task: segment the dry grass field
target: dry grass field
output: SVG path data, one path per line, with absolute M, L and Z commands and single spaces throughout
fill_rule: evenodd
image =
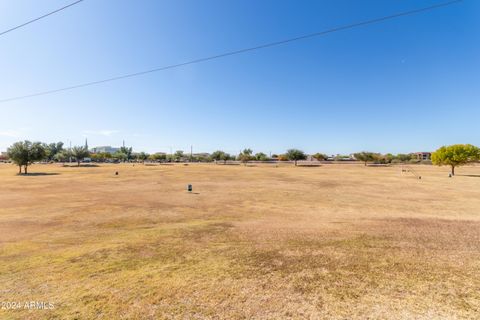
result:
M 449 169 L 429 166 L 416 166 L 422 180 L 401 172 L 400 167 L 365 167 L 361 165 L 327 165 L 312 168 L 300 167 L 196 165 L 105 165 L 97 167 L 63 167 L 59 165 L 35 165 L 30 168 L 31 176 L 16 176 L 17 167 L 7 164 L 0 164 L 0 301 L 46 301 L 54 304 L 53 310 L 0 310 L 0 319 L 348 319 L 480 319 L 480 167 L 462 167 L 455 178 L 448 178 Z M 192 183 L 194 194 L 186 191 L 187 183 Z

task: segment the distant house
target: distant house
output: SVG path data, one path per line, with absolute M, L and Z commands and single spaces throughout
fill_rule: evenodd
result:
M 93 153 L 108 153 L 113 154 L 121 149 L 109 146 L 98 146 L 100 147 L 95 147 L 89 150 Z
M 6 152 L 0 152 L 0 160 L 7 160 L 8 158 L 8 153 Z
M 416 160 L 423 161 L 427 161 L 431 160 L 431 152 L 415 152 L 414 155 L 416 159 Z
M 336 155 L 332 155 L 332 156 L 327 158 L 327 160 L 332 161 L 356 161 L 356 159 L 353 154 L 348 155 L 344 155 L 338 154 Z
M 210 157 L 210 154 L 208 153 L 193 153 L 193 157 L 206 158 Z
M 195 161 L 199 161 L 201 162 L 206 161 L 210 158 L 210 154 L 208 153 L 193 153 L 192 155 L 193 159 L 191 159 L 190 154 L 185 154 L 182 160 L 183 161 L 191 161 L 191 160 Z
M 320 161 L 312 155 L 307 155 L 306 161 L 315 162 L 315 161 L 318 162 Z

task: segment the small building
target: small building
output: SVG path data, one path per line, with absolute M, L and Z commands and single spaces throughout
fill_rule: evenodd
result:
M 93 153 L 108 153 L 113 154 L 121 149 L 109 146 L 98 146 L 100 147 L 95 147 L 90 150 Z
M 315 155 L 307 155 L 306 161 L 313 162 L 319 162 L 322 160 L 318 160 L 318 159 L 313 156 Z
M 416 160 L 423 161 L 427 161 L 431 160 L 431 152 L 415 152 L 414 155 Z
M 210 157 L 210 154 L 208 153 L 193 153 L 192 156 L 193 158 L 190 157 L 190 154 L 188 154 L 184 155 L 184 157 L 183 161 L 194 161 L 205 162 L 209 161 Z
M 193 157 L 206 158 L 210 157 L 210 154 L 208 153 L 193 153 L 193 155 L 192 153 Z M 185 156 L 189 156 L 188 154 Z

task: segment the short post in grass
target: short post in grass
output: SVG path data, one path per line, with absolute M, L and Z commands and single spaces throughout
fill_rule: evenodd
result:
M 193 191 L 193 187 L 192 184 L 188 184 L 187 186 L 187 190 L 188 192 L 192 192 Z

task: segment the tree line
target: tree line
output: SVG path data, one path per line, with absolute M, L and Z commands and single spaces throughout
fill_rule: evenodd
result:
M 132 158 L 132 148 L 122 147 L 116 154 L 92 154 L 86 146 L 76 146 L 66 149 L 63 142 L 58 142 L 49 144 L 38 142 L 33 142 L 26 140 L 17 142 L 8 148 L 7 153 L 8 159 L 19 166 L 19 173 L 22 173 L 22 169 L 26 175 L 28 172 L 28 166 L 35 162 L 43 161 L 52 162 L 60 162 L 75 161 L 79 167 L 82 161 L 86 158 L 91 157 L 98 159 L 101 157 L 109 158 L 114 157 L 117 159 L 126 161 Z
M 66 149 L 62 141 L 48 144 L 39 142 L 31 142 L 27 140 L 14 143 L 7 151 L 8 158 L 19 167 L 19 173 L 28 173 L 28 166 L 37 161 L 59 162 L 76 161 L 78 166 L 88 157 L 90 161 L 99 162 L 128 162 L 132 161 L 141 162 L 149 161 L 158 162 L 173 162 L 182 161 L 205 162 L 217 161 L 225 163 L 230 160 L 240 161 L 246 165 L 250 161 L 293 161 L 296 167 L 298 161 L 307 159 L 308 155 L 300 149 L 289 149 L 284 154 L 268 156 L 262 152 L 255 153 L 249 148 L 244 149 L 237 155 L 232 155 L 221 150 L 217 150 L 210 154 L 185 155 L 180 149 L 173 154 L 159 153 L 149 154 L 144 152 L 134 153 L 132 147 L 123 146 L 114 153 L 91 153 L 86 146 L 76 146 Z M 454 175 L 456 167 L 480 160 L 480 148 L 469 144 L 458 144 L 449 146 L 444 146 L 432 153 L 431 162 L 438 166 L 446 165 L 451 167 L 451 174 Z M 362 161 L 366 167 L 369 162 L 382 164 L 407 163 L 418 163 L 415 154 L 384 154 L 364 151 L 358 153 L 354 153 L 353 157 L 340 155 L 329 157 L 325 154 L 321 153 L 312 154 L 311 157 L 319 161 L 332 160 L 353 160 Z

